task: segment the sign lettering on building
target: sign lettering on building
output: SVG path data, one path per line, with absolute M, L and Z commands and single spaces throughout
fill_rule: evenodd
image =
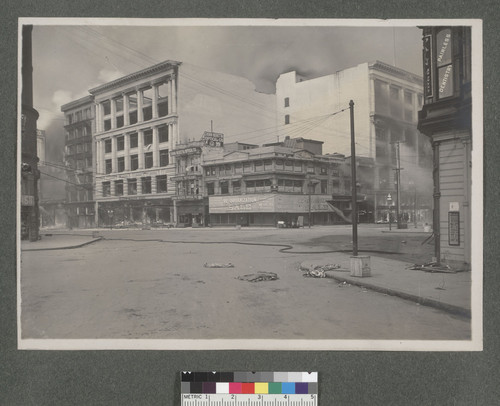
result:
M 186 155 L 201 153 L 201 152 L 200 148 L 196 147 L 190 147 L 188 148 L 176 150 L 171 151 L 171 156 L 175 156 Z
M 450 211 L 448 214 L 448 244 L 451 246 L 460 246 L 460 219 L 459 212 Z
M 21 205 L 24 206 L 34 206 L 34 196 L 32 195 L 21 195 Z
M 425 36 L 423 39 L 423 64 L 424 86 L 424 97 L 428 98 L 433 96 L 432 85 L 432 50 L 431 46 L 432 42 L 431 40 L 431 36 Z
M 222 147 L 223 145 L 224 138 L 224 134 L 205 131 L 202 137 L 202 141 L 205 146 L 214 147 Z
M 441 98 L 452 96 L 454 91 L 453 80 L 452 46 L 452 34 L 450 28 L 446 28 L 439 31 L 436 36 L 436 44 L 437 48 L 436 63 L 438 74 L 438 97 Z

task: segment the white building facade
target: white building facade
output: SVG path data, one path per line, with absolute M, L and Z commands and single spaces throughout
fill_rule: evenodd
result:
M 368 179 L 358 178 L 358 182 L 368 193 L 372 202 L 373 221 L 386 219 L 391 208 L 387 201 L 388 194 L 396 195 L 395 170 L 401 168 L 399 212 L 407 221 L 422 222 L 431 217 L 432 193 L 432 149 L 426 137 L 417 131 L 418 112 L 423 102 L 423 91 L 422 78 L 399 68 L 378 61 L 359 65 L 326 76 L 310 79 L 293 72 L 281 74 L 276 83 L 277 125 L 302 126 L 306 123 L 309 127 L 308 137 L 324 142 L 323 153 L 338 153 L 350 156 L 350 130 L 349 101 L 354 100 L 355 120 L 356 156 L 372 158 L 375 164 L 373 176 Z

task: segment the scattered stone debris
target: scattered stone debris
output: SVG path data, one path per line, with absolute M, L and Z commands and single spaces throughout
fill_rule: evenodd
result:
M 340 268 L 342 267 L 338 264 L 329 264 L 325 265 L 312 265 L 312 266 L 308 268 L 302 267 L 301 270 L 304 271 L 303 277 L 307 277 L 323 278 L 327 277 L 326 272 L 334 270 L 339 271 L 348 271 Z
M 244 281 L 255 282 L 268 281 L 275 280 L 279 279 L 276 273 L 270 272 L 258 272 L 258 273 L 243 275 L 244 276 L 239 276 L 235 279 L 243 280 Z
M 456 273 L 456 271 L 452 269 L 449 265 L 445 264 L 441 264 L 436 262 L 428 262 L 430 263 L 420 264 L 414 264 L 414 265 L 407 268 L 407 269 L 414 270 L 419 270 L 432 273 L 436 272 L 445 273 Z
M 305 277 L 326 278 L 326 275 L 324 270 L 317 268 L 319 269 L 311 269 L 306 271 L 303 275 Z
M 234 268 L 234 265 L 231 263 L 222 264 L 218 263 L 205 263 L 204 266 L 206 268 Z
M 345 281 L 344 281 L 340 283 L 336 286 L 339 287 L 350 287 L 351 285 Z

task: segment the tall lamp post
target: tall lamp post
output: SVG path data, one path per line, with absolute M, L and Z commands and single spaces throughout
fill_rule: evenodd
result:
M 307 184 L 308 186 L 308 227 L 311 228 L 311 216 L 312 218 L 311 211 L 311 200 L 312 188 L 318 183 L 312 180 L 309 180 Z
M 392 197 L 390 193 L 387 196 L 387 203 L 389 214 L 389 230 L 393 229 L 392 228 L 391 223 L 391 217 L 392 201 Z
M 415 182 L 412 179 L 411 181 L 410 179 L 409 184 L 413 192 L 413 218 L 414 228 L 417 228 L 416 206 L 417 197 L 416 186 Z

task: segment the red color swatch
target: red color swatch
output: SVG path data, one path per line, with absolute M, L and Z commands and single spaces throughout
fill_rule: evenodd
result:
M 255 387 L 254 383 L 242 383 L 242 392 L 240 393 L 247 394 L 254 394 L 255 392 Z
M 230 382 L 229 385 L 229 393 L 232 394 L 241 394 L 246 392 L 242 392 L 242 383 L 236 382 Z

